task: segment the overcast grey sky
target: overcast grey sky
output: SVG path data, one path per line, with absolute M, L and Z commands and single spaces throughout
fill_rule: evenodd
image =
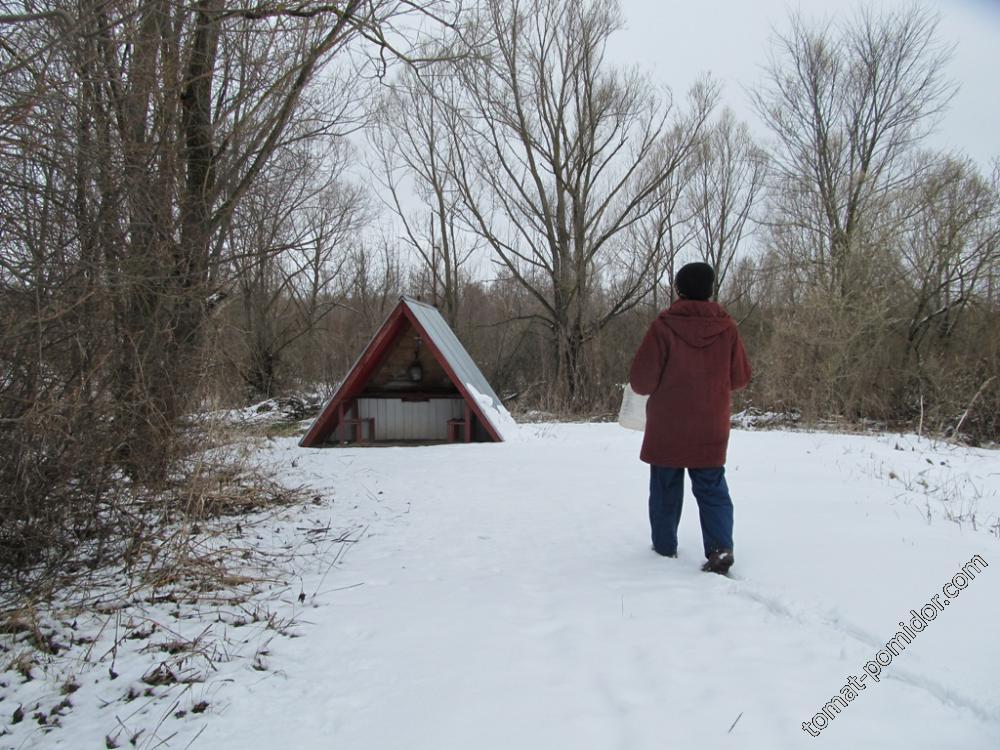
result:
M 700 74 L 707 71 L 724 84 L 722 100 L 758 130 L 744 90 L 760 78 L 771 28 L 786 29 L 789 9 L 801 9 L 807 17 L 832 18 L 856 9 L 857 4 L 832 0 L 698 0 L 683 2 L 664 0 L 620 0 L 628 27 L 613 37 L 609 53 L 615 61 L 637 64 L 681 95 Z M 969 154 L 985 169 L 1000 153 L 1000 0 L 928 0 L 923 4 L 940 15 L 938 30 L 940 41 L 956 45 L 948 74 L 962 86 L 929 145 Z M 911 5 L 904 0 L 874 0 L 868 5 L 890 7 Z

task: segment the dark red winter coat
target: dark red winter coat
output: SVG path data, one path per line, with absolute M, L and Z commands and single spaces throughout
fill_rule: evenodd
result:
M 751 369 L 735 322 L 718 303 L 681 299 L 660 313 L 650 326 L 636 354 L 630 370 L 630 383 L 635 392 L 649 396 L 646 409 L 646 427 L 640 457 L 642 461 L 660 466 L 694 468 L 720 467 L 725 464 L 730 429 L 731 391 L 746 387 L 751 375 Z

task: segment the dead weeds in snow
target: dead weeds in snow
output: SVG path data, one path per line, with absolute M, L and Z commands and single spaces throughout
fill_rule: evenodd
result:
M 355 539 L 326 527 L 299 529 L 287 516 L 319 496 L 280 484 L 251 462 L 252 446 L 237 439 L 191 459 L 169 486 L 135 506 L 134 534 L 122 542 L 119 563 L 92 568 L 71 565 L 33 580 L 27 594 L 7 588 L 0 592 L 0 705 L 11 706 L 10 712 L 0 712 L 0 736 L 19 745 L 33 732 L 54 732 L 81 702 L 107 720 L 106 747 L 162 747 L 188 722 L 213 706 L 212 681 L 228 663 L 243 662 L 242 668 L 267 672 L 271 638 L 295 636 L 299 589 L 290 583 L 302 558 L 326 554 L 336 545 L 345 546 Z

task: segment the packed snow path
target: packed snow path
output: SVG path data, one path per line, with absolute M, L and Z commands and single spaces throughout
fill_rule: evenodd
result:
M 647 471 L 636 459 L 639 436 L 611 424 L 528 427 L 532 439 L 497 445 L 301 450 L 288 441 L 275 445 L 273 458 L 287 475 L 329 490 L 334 520 L 365 517 L 369 530 L 328 575 L 322 588 L 357 587 L 319 594 L 297 639 L 272 643 L 272 662 L 280 673 L 228 689 L 197 746 L 216 748 L 476 748 L 787 748 L 997 748 L 1000 735 L 1000 644 L 995 634 L 1000 608 L 1000 543 L 984 523 L 996 522 L 999 463 L 996 452 L 959 449 L 896 436 L 873 438 L 810 433 L 734 432 L 728 474 L 736 508 L 736 563 L 733 580 L 700 572 L 701 548 L 695 503 L 686 497 L 679 560 L 658 558 L 649 548 L 645 506 Z M 977 553 L 990 563 L 906 649 L 814 738 L 802 728 L 880 648 Z M 978 530 L 945 518 L 975 511 Z

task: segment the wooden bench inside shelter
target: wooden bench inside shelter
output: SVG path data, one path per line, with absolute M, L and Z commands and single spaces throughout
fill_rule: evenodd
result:
M 342 445 L 348 443 L 348 431 L 351 431 L 352 442 L 359 443 L 374 442 L 376 438 L 374 417 L 361 417 L 356 400 L 348 406 L 341 404 L 339 410 L 340 441 Z M 365 438 L 365 425 L 368 429 L 368 439 Z M 354 416 L 347 416 L 352 411 Z
M 471 442 L 471 435 L 472 415 L 468 404 L 464 404 L 464 416 L 460 418 L 452 418 L 447 421 L 447 426 L 448 442 L 458 442 L 457 435 L 459 430 L 462 430 L 464 443 Z

